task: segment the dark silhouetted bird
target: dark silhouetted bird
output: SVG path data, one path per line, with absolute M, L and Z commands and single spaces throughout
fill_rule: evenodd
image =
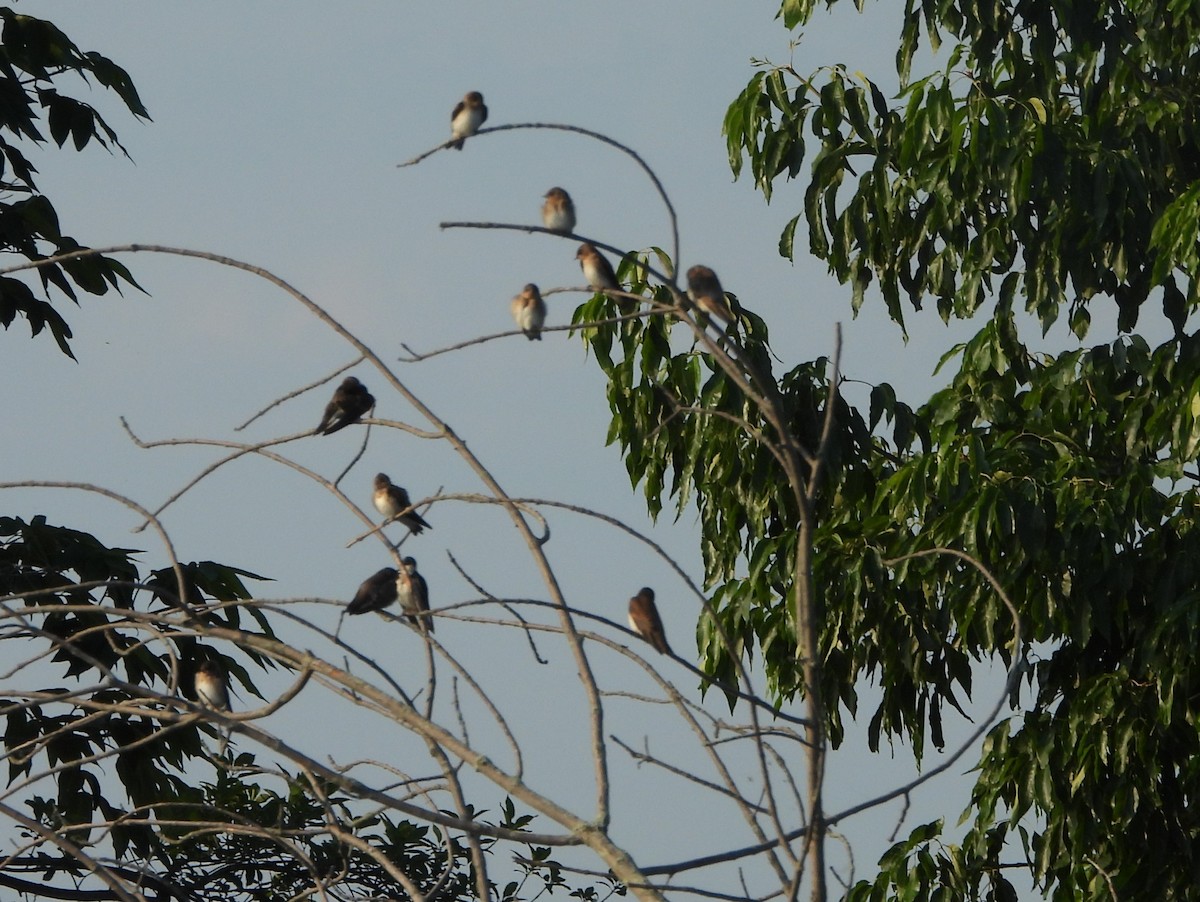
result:
M 545 201 L 542 207 L 542 217 L 545 228 L 564 234 L 572 232 L 576 224 L 576 217 L 574 204 L 568 193 L 560 187 L 553 187 L 544 195 Z
M 512 299 L 510 307 L 512 315 L 517 325 L 530 340 L 541 340 L 541 329 L 544 324 L 546 315 L 546 306 L 535 283 L 527 283 L 521 293 Z
M 697 265 L 687 270 L 688 294 L 693 303 L 706 313 L 720 318 L 728 323 L 734 323 L 734 317 L 730 309 L 720 282 L 714 271 L 707 266 Z
M 403 561 L 403 567 L 399 572 L 396 582 L 399 603 L 407 615 L 409 622 L 414 624 L 423 632 L 430 633 L 434 632 L 434 622 L 429 616 L 417 616 L 430 611 L 427 582 L 418 572 L 416 559 L 407 556 Z
M 453 109 L 451 119 L 451 126 L 452 138 L 457 139 L 450 145 L 459 151 L 463 148 L 465 138 L 474 135 L 487 118 L 488 112 L 482 93 L 476 91 L 471 91 Z
M 375 399 L 358 379 L 352 376 L 347 376 L 335 391 L 333 397 L 326 407 L 322 419 L 315 432 L 329 435 L 360 420 L 363 415 L 373 408 Z
M 415 510 L 408 510 L 411 506 L 409 494 L 405 489 L 392 483 L 386 474 L 380 473 L 374 477 L 374 486 L 373 503 L 377 510 L 388 519 L 385 522 L 395 519 L 407 526 L 413 534 L 420 534 L 425 528 L 433 528 Z
M 661 653 L 672 654 L 666 639 L 663 625 L 655 604 L 655 593 L 649 587 L 644 587 L 629 601 L 628 619 L 631 629 L 648 642 Z
M 353 599 L 346 608 L 346 614 L 355 615 L 381 610 L 397 600 L 397 579 L 398 571 L 392 567 L 386 567 L 379 570 L 360 585 Z

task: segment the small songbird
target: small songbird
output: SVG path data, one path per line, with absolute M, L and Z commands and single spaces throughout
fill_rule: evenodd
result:
M 411 506 L 409 494 L 405 489 L 392 483 L 386 474 L 379 473 L 375 476 L 373 500 L 374 506 L 386 518 L 385 523 L 397 519 L 414 534 L 419 534 L 426 528 L 433 528 L 414 510 L 408 510 Z
M 194 687 L 196 698 L 198 703 L 212 710 L 230 711 L 228 684 L 224 673 L 214 661 L 206 658 L 197 665 L 194 677 Z M 222 730 L 217 752 L 218 756 L 224 756 L 229 740 L 229 730 Z
M 453 109 L 451 119 L 451 130 L 453 139 L 458 139 L 450 145 L 460 151 L 463 147 L 465 138 L 474 135 L 481 126 L 487 120 L 488 111 L 482 94 L 477 91 L 471 91 Z
M 605 257 L 591 243 L 582 243 L 579 248 L 576 255 L 586 280 L 591 288 L 596 291 L 614 290 L 620 291 L 621 287 L 617 280 L 614 270 Z M 636 309 L 636 303 L 626 298 L 617 298 L 618 309 L 624 314 L 631 313 Z
M 629 601 L 628 620 L 631 629 L 648 642 L 660 653 L 673 654 L 667 642 L 663 625 L 655 604 L 655 593 L 649 587 L 644 587 Z
M 547 310 L 545 303 L 536 284 L 528 283 L 520 293 L 512 299 L 510 307 L 512 315 L 517 325 L 524 333 L 529 340 L 541 340 L 541 329 L 544 324 Z
M 194 687 L 197 700 L 200 704 L 215 710 L 223 710 L 228 711 L 230 707 L 227 680 L 218 665 L 211 660 L 205 659 L 197 665 L 194 677 Z
M 576 255 L 587 283 L 596 291 L 601 291 L 609 289 L 620 290 L 614 270 L 605 257 L 590 243 L 582 243 L 579 248 Z
M 358 379 L 352 376 L 347 376 L 335 391 L 332 399 L 326 407 L 321 421 L 315 431 L 325 435 L 329 435 L 349 425 L 358 422 L 363 415 L 373 408 L 375 399 Z
M 706 313 L 716 316 L 728 323 L 734 323 L 734 317 L 727 302 L 720 282 L 714 271 L 707 266 L 696 265 L 687 270 L 688 294 L 693 303 Z
M 411 557 L 405 557 L 403 561 L 403 567 L 399 572 L 396 581 L 397 592 L 400 605 L 407 615 L 408 622 L 415 624 L 423 633 L 434 633 L 434 624 L 431 618 L 419 614 L 430 611 L 427 582 L 417 571 L 417 561 Z
M 398 571 L 392 567 L 386 567 L 379 570 L 360 585 L 353 599 L 346 608 L 346 614 L 355 615 L 381 610 L 397 600 L 397 579 Z
M 544 195 L 545 201 L 542 207 L 542 216 L 544 225 L 547 229 L 564 234 L 572 232 L 576 224 L 576 217 L 574 204 L 568 193 L 560 187 L 553 187 Z

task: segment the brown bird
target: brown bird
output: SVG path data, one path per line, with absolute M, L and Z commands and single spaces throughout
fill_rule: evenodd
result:
M 655 594 L 653 590 L 644 586 L 629 602 L 628 621 L 631 629 L 648 642 L 660 653 L 673 654 L 667 642 L 663 625 L 655 604 Z
M 377 510 L 386 518 L 385 523 L 397 519 L 414 534 L 419 534 L 426 528 L 433 528 L 414 510 L 407 510 L 412 506 L 408 492 L 403 488 L 392 483 L 386 474 L 378 473 L 374 479 L 373 503 Z
M 427 582 L 417 571 L 417 561 L 411 557 L 405 557 L 403 561 L 403 568 L 399 571 L 396 581 L 397 593 L 401 608 L 405 611 L 408 621 L 417 626 L 423 633 L 434 633 L 434 624 L 432 618 L 418 615 L 430 611 Z
M 381 610 L 397 600 L 397 569 L 390 567 L 386 567 L 379 570 L 360 585 L 353 599 L 346 608 L 346 614 L 355 615 Z
M 215 662 L 205 659 L 198 664 L 194 677 L 194 687 L 197 700 L 200 704 L 213 709 L 229 711 L 230 707 L 227 681 L 224 674 Z
M 352 376 L 347 376 L 335 391 L 332 399 L 326 407 L 321 421 L 315 431 L 325 435 L 329 435 L 360 420 L 362 416 L 374 407 L 375 399 L 358 379 Z
M 451 120 L 452 139 L 458 139 L 450 145 L 460 151 L 463 147 L 465 138 L 474 135 L 481 126 L 487 120 L 488 111 L 482 94 L 477 91 L 471 91 L 453 108 Z
M 576 224 L 576 217 L 574 204 L 568 193 L 560 187 L 553 187 L 544 195 L 545 201 L 542 207 L 542 215 L 544 226 L 553 231 L 564 234 L 572 232 Z
M 578 249 L 576 257 L 580 262 L 581 269 L 588 284 L 594 291 L 602 291 L 607 289 L 620 290 L 615 273 L 611 265 L 592 244 L 584 242 Z
M 230 705 L 227 679 L 221 668 L 212 660 L 206 658 L 197 665 L 194 677 L 194 689 L 197 700 L 200 704 L 213 710 L 230 711 Z M 219 733 L 221 737 L 217 751 L 218 756 L 223 756 L 229 742 L 229 732 L 224 730 Z
M 734 323 L 734 317 L 728 305 L 720 282 L 714 271 L 707 266 L 695 265 L 687 271 L 688 294 L 693 303 L 706 313 L 720 318 L 728 323 Z
M 544 324 L 547 310 L 536 283 L 527 283 L 521 293 L 512 299 L 510 307 L 512 315 L 517 325 L 524 333 L 529 340 L 541 340 L 541 329 Z
M 594 291 L 602 292 L 608 290 L 622 291 L 611 264 L 592 244 L 584 242 L 578 249 L 576 256 L 580 263 L 581 269 L 588 284 Z M 618 309 L 623 313 L 629 313 L 636 309 L 636 304 L 626 298 L 617 298 Z

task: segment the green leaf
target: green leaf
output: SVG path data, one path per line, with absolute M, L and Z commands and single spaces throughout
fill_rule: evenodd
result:
M 795 233 L 800 220 L 800 216 L 794 216 L 785 227 L 780 237 L 779 246 L 779 254 L 788 260 L 795 260 L 795 250 L 794 245 L 795 237 Z

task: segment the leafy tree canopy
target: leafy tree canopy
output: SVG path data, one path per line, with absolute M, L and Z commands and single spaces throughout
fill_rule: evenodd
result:
M 878 878 L 853 887 L 854 899 L 1014 898 L 1003 864 L 1026 859 L 1034 881 L 1060 898 L 1186 897 L 1195 883 L 1200 822 L 1191 801 L 1200 779 L 1195 711 L 1200 675 L 1193 665 L 1200 584 L 1195 460 L 1200 442 L 1200 337 L 1186 329 L 1198 303 L 1200 185 L 1200 10 L 1192 3 L 956 2 L 908 0 L 896 61 L 901 88 L 897 97 L 833 61 L 810 74 L 783 65 L 758 72 L 730 106 L 724 123 L 733 171 L 748 172 L 768 200 L 793 178 L 805 181 L 802 208 L 780 237 L 784 257 L 806 246 L 847 287 L 854 312 L 876 291 L 899 326 L 932 298 L 942 319 L 984 317 L 975 337 L 945 354 L 947 385 L 911 407 L 886 383 L 874 387 L 867 410 L 839 401 L 812 511 L 811 568 L 802 558 L 807 514 L 797 504 L 777 451 L 793 439 L 814 452 L 831 393 L 824 359 L 775 372 L 764 325 L 742 297 L 733 373 L 703 350 L 671 351 L 666 320 L 628 321 L 590 339 L 609 381 L 612 431 L 652 512 L 696 501 L 703 529 L 702 550 L 718 618 L 747 659 L 757 649 L 780 700 L 808 692 L 823 699 L 829 738 L 840 742 L 844 715 L 858 715 L 857 685 L 870 678 L 882 691 L 868 727 L 872 748 L 884 737 L 905 739 L 920 758 L 929 742 L 943 746 L 943 719 L 972 696 L 979 662 L 1017 663 L 1024 678 L 1009 696 L 1014 716 L 993 728 L 982 751 L 964 840 L 947 846 L 939 824 L 922 826 L 884 858 Z M 1050 356 L 1027 349 L 1027 329 L 1047 330 L 1063 315 L 1079 340 L 1087 338 L 1094 304 L 1115 304 L 1120 335 Z M 808 685 L 795 587 L 811 573 L 820 685 Z M 910 556 L 940 547 L 965 551 L 994 573 L 1018 607 L 1020 631 L 983 577 L 955 556 Z M 711 673 L 731 677 L 734 658 L 707 617 L 698 634 Z M 780 10 L 786 28 L 818 27 L 812 1 L 788 0 Z M 928 74 L 912 72 L 922 43 L 941 51 L 944 67 Z M 788 425 L 782 433 L 754 397 L 777 403 Z M 634 281 L 634 289 L 671 304 L 672 293 Z M 578 316 L 596 317 L 599 297 Z

